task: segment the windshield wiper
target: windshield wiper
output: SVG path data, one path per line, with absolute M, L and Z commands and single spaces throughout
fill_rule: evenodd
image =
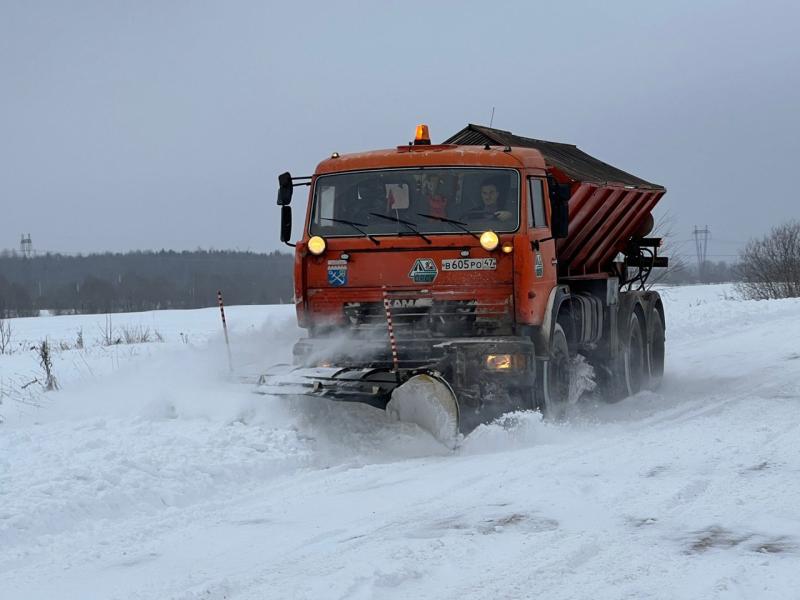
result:
M 380 242 L 372 235 L 359 228 L 362 227 L 366 227 L 366 225 L 360 223 L 356 223 L 351 221 L 332 218 L 321 217 L 321 219 L 337 223 L 345 224 L 350 226 L 372 241 L 376 245 L 380 245 Z
M 431 219 L 437 220 L 442 222 L 449 223 L 455 225 L 459 229 L 469 234 L 476 239 L 480 241 L 480 237 L 475 233 L 471 231 L 466 227 L 466 223 L 459 221 L 447 218 L 429 214 L 421 213 L 416 213 L 420 216 Z
M 423 234 L 416 228 L 414 223 L 401 219 L 398 216 L 394 218 L 378 213 L 374 212 L 370 212 L 369 214 L 376 217 L 386 220 L 403 224 L 411 231 L 415 234 L 420 237 L 428 244 L 432 243 L 430 239 Z

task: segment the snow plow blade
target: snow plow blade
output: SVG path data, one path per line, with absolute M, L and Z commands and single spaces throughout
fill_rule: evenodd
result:
M 416 424 L 430 433 L 444 445 L 454 448 L 459 438 L 459 409 L 456 396 L 451 387 L 438 372 L 424 370 L 420 371 L 397 372 L 386 368 L 368 368 L 292 367 L 288 365 L 278 365 L 260 377 L 256 391 L 260 394 L 289 397 L 316 397 L 337 401 L 364 403 L 387 411 L 390 417 L 402 421 Z
M 395 389 L 387 406 L 387 411 L 392 417 L 404 422 L 413 422 L 429 432 L 443 444 L 452 449 L 456 447 L 460 436 L 459 417 L 459 408 L 456 396 L 451 387 L 442 377 L 434 373 L 421 373 L 411 377 L 403 384 Z

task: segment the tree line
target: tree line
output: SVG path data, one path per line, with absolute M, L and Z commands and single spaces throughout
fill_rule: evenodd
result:
M 203 250 L 181 252 L 161 250 L 69 256 L 57 253 L 26 257 L 11 251 L 0 252 L 0 317 L 37 316 L 41 310 L 49 310 L 57 314 L 86 314 L 153 310 L 202 308 L 215 305 L 217 290 L 222 290 L 226 304 L 269 304 L 290 302 L 293 294 L 292 283 L 293 257 L 279 252 L 264 254 L 251 252 Z
M 203 250 L 178 252 L 162 250 L 68 256 L 56 253 L 26 257 L 11 251 L 0 252 L 0 318 L 38 315 L 42 309 L 57 313 L 102 313 L 167 309 L 201 308 L 215 305 L 217 289 L 223 290 L 227 304 L 269 304 L 290 302 L 292 298 L 293 256 L 277 252 L 262 254 L 252 252 Z M 791 221 L 775 228 L 762 238 L 752 240 L 741 253 L 737 265 L 707 261 L 700 269 L 689 266 L 685 260 L 673 260 L 671 268 L 654 281 L 668 284 L 729 282 L 734 280 L 742 297 L 756 299 L 800 296 L 800 221 Z

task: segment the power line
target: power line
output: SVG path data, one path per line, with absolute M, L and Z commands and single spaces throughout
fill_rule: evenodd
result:
M 732 240 L 722 239 L 714 237 L 712 241 L 715 244 L 737 244 L 744 245 L 749 241 L 745 240 Z M 695 241 L 694 236 L 693 238 L 681 239 L 675 239 L 672 241 L 677 242 L 686 243 L 690 242 Z

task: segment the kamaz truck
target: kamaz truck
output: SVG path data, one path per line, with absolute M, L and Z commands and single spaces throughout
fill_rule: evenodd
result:
M 662 240 L 648 236 L 653 228 L 652 212 L 666 188 L 639 178 L 592 157 L 575 146 L 519 136 L 506 131 L 471 124 L 440 144 L 431 144 L 427 126 L 419 125 L 413 142 L 386 149 L 350 154 L 333 153 L 308 177 L 279 176 L 278 204 L 281 211 L 281 240 L 295 248 L 294 293 L 298 323 L 308 334 L 293 347 L 294 364 L 273 369 L 261 379 L 264 393 L 313 396 L 328 400 L 363 402 L 420 424 L 442 439 L 466 432 L 511 410 L 540 410 L 546 417 L 560 419 L 571 401 L 570 386 L 577 353 L 592 366 L 602 394 L 609 401 L 659 386 L 664 368 L 665 316 L 660 295 L 644 286 L 653 268 L 667 267 L 667 258 L 657 254 Z M 301 239 L 291 243 L 293 190 L 300 185 L 309 187 Z

